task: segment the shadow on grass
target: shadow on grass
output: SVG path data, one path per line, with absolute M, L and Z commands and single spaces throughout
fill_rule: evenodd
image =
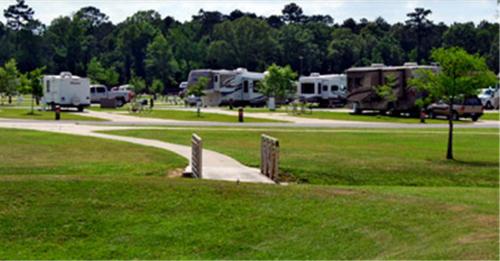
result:
M 455 160 L 450 160 L 449 162 L 460 165 L 470 166 L 477 167 L 497 167 L 499 166 L 499 162 L 493 162 L 475 161 L 469 161 L 461 160 L 453 159 Z

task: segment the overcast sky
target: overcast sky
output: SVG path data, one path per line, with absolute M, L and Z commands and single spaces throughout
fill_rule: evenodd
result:
M 285 4 L 292 2 L 298 3 L 307 15 L 318 14 L 331 15 L 337 23 L 351 17 L 356 19 L 365 18 L 372 20 L 380 15 L 390 23 L 406 21 L 406 14 L 416 7 L 424 7 L 432 10 L 431 20 L 438 22 L 442 21 L 448 24 L 455 22 L 463 22 L 472 21 L 477 23 L 482 20 L 497 21 L 497 0 L 491 0 L 301 0 L 293 1 L 271 0 L 183 0 L 69 0 L 25 0 L 35 11 L 35 17 L 48 25 L 51 20 L 59 16 L 72 14 L 81 7 L 88 6 L 95 6 L 108 15 L 112 23 L 118 23 L 139 10 L 153 9 L 159 12 L 163 17 L 169 15 L 181 21 L 188 20 L 201 9 L 211 11 L 216 10 L 226 14 L 235 9 L 267 16 L 274 14 L 280 14 Z M 0 9 L 6 9 L 8 5 L 15 3 L 15 0 L 0 0 Z M 5 22 L 5 17 L 1 16 L 0 21 Z

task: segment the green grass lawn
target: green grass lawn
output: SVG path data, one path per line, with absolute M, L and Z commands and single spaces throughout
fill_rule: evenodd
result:
M 0 143 L 6 150 L 0 154 L 0 175 L 104 175 L 114 175 L 118 176 L 133 175 L 163 175 L 173 169 L 185 167 L 188 163 L 185 159 L 167 151 L 139 146 L 127 143 L 106 140 L 95 138 L 75 136 L 52 133 L 4 129 L 0 129 Z
M 367 185 L 449 186 L 481 186 L 498 187 L 499 159 L 499 137 L 497 129 L 483 130 L 455 130 L 454 150 L 456 161 L 445 160 L 447 136 L 447 130 L 332 130 L 315 131 L 311 130 L 302 130 L 274 131 L 234 129 L 226 130 L 218 128 L 199 128 L 195 130 L 137 130 L 115 131 L 111 133 L 166 141 L 175 143 L 188 144 L 192 131 L 198 134 L 204 139 L 204 147 L 232 156 L 247 165 L 257 167 L 260 159 L 259 145 L 261 133 L 265 133 L 280 139 L 280 170 L 284 178 L 306 183 L 320 184 Z
M 309 118 L 326 119 L 333 120 L 354 121 L 377 122 L 405 123 L 420 124 L 420 119 L 402 116 L 397 117 L 395 116 L 381 115 L 374 113 L 365 113 L 360 115 L 356 115 L 346 112 L 315 111 L 313 109 L 313 112 L 304 114 L 294 115 L 295 116 Z M 426 119 L 426 124 L 438 124 L 436 123 L 446 124 L 447 120 L 444 118 L 440 118 L 436 119 Z M 455 123 L 468 123 L 473 122 L 469 119 L 463 119 Z
M 480 120 L 495 120 L 499 121 L 500 119 L 499 112 L 487 112 L 489 113 L 485 113 L 481 116 Z
M 130 115 L 141 117 L 155 118 L 176 120 L 191 121 L 202 121 L 225 122 L 238 122 L 238 117 L 236 116 L 215 113 L 211 113 L 203 112 L 203 108 L 200 117 L 197 116 L 196 112 L 192 111 L 170 110 L 154 110 L 149 113 L 133 113 Z M 248 117 L 244 117 L 244 122 L 283 122 L 283 121 L 264 119 Z
M 55 113 L 52 111 L 41 111 L 35 110 L 34 114 L 30 114 L 31 110 L 26 108 L 19 109 L 21 108 L 0 107 L 0 118 L 13 118 L 18 119 L 41 120 L 55 120 Z M 102 119 L 78 115 L 72 112 L 64 111 L 64 109 L 61 113 L 61 120 L 89 121 L 105 121 Z
M 93 138 L 20 130 L 0 129 L 0 142 L 6 149 L 0 151 L 0 256 L 4 259 L 498 259 L 498 188 L 473 187 L 327 186 L 293 185 L 285 186 L 206 181 L 164 177 L 170 171 L 186 165 L 186 160 L 168 152 L 148 147 Z

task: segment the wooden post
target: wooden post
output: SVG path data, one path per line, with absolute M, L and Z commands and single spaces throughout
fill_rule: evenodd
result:
M 279 177 L 279 141 L 272 137 L 265 135 L 261 135 L 261 156 L 260 169 L 262 174 L 268 177 L 273 180 L 277 180 Z
M 203 145 L 202 140 L 198 135 L 193 133 L 192 136 L 192 148 L 191 163 L 191 167 L 192 175 L 196 178 L 202 178 L 202 152 L 203 148 L 202 143 Z

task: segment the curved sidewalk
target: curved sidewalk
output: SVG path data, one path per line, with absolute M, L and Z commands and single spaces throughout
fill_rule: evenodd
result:
M 189 146 L 181 145 L 154 140 L 131 137 L 97 133 L 95 131 L 119 130 L 132 129 L 137 127 L 103 126 L 82 125 L 73 123 L 54 123 L 26 121 L 4 120 L 0 120 L 0 128 L 8 128 L 23 129 L 52 132 L 101 138 L 132 143 L 171 151 L 189 160 L 191 156 L 191 149 Z M 260 173 L 260 170 L 245 166 L 236 160 L 223 154 L 211 150 L 203 149 L 203 179 L 233 181 L 261 183 L 275 183 L 271 180 Z

